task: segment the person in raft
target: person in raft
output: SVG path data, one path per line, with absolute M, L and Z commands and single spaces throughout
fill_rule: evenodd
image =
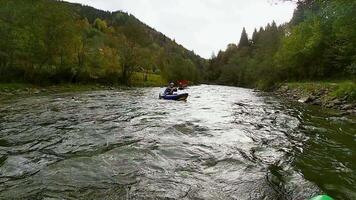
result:
M 172 81 L 166 89 L 165 88 L 164 95 L 173 95 L 173 93 L 177 91 L 177 88 L 173 86 L 175 86 L 173 82 Z

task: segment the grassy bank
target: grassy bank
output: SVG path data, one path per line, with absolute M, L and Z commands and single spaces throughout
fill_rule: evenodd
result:
M 356 102 L 356 83 L 352 81 L 338 81 L 336 82 L 306 82 L 286 83 L 285 86 L 287 87 L 291 90 L 298 91 L 301 95 L 305 96 L 312 95 L 318 95 L 318 94 L 322 95 L 325 100 L 330 100 L 339 98 L 343 98 L 349 102 Z
M 132 79 L 132 85 L 136 87 L 156 87 L 163 86 L 167 84 L 167 81 L 163 79 L 160 75 L 156 74 L 147 74 L 147 80 L 145 80 L 145 74 L 140 72 L 136 72 L 138 73 L 134 73 Z

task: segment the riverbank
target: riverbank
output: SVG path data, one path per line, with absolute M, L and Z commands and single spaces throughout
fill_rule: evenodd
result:
M 284 83 L 275 89 L 274 93 L 278 95 L 293 101 L 297 101 L 303 103 L 341 110 L 346 114 L 356 114 L 356 83 L 352 81 L 341 81 L 339 82 L 313 82 L 291 83 Z
M 101 90 L 113 90 L 117 89 L 128 88 L 128 86 L 120 85 L 119 84 L 115 85 L 95 84 L 63 84 L 42 86 L 33 84 L 25 83 L 0 83 L 0 97 L 4 97 L 20 95 L 29 95 L 48 94 L 70 92 L 79 92 Z M 167 83 L 162 79 L 160 75 L 152 74 L 146 74 L 146 81 L 143 73 L 135 73 L 133 76 L 131 86 L 136 87 L 158 87 L 163 86 Z
M 93 83 L 84 84 L 78 83 L 80 84 L 69 84 L 71 83 L 52 85 L 48 85 L 44 86 L 26 83 L 0 83 L 0 98 L 2 97 L 20 95 L 27 95 L 48 94 L 68 92 L 77 92 L 97 90 L 112 90 L 120 88 L 127 88 L 128 86 L 118 84 L 114 85 L 97 84 Z M 166 85 L 166 81 L 158 74 L 146 74 L 137 72 L 132 75 L 131 86 L 134 87 L 158 87 Z
M 57 93 L 72 92 L 78 92 L 96 90 L 113 90 L 119 86 L 108 86 L 96 84 L 62 84 L 58 85 L 42 86 L 24 83 L 0 83 L 0 96 L 5 97 L 21 95 L 28 95 L 51 94 Z

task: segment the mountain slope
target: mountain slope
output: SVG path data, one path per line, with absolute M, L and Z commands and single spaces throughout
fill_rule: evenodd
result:
M 134 73 L 156 74 L 167 80 L 187 79 L 195 82 L 199 81 L 205 64 L 205 60 L 182 46 L 177 44 L 166 36 L 143 23 L 133 16 L 120 11 L 114 12 L 102 11 L 88 6 L 53 0 L 39 0 L 35 1 L 21 0 L 14 1 L 10 0 L 1 0 L 0 5 L 0 37 L 5 39 L 0 41 L 0 81 L 23 81 L 39 83 L 81 82 L 97 82 L 130 84 Z

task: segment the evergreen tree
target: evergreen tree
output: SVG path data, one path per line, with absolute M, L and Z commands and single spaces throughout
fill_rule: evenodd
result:
M 248 47 L 249 45 L 248 35 L 247 35 L 245 27 L 244 26 L 241 36 L 240 41 L 238 47 L 240 48 L 244 47 Z
M 264 34 L 262 33 L 265 31 L 263 27 L 260 27 L 259 32 L 258 30 L 258 35 Z
M 271 27 L 272 31 L 277 31 L 278 28 L 275 21 L 273 21 Z
M 258 37 L 257 29 L 255 27 L 252 37 L 252 43 L 255 44 L 257 43 Z

